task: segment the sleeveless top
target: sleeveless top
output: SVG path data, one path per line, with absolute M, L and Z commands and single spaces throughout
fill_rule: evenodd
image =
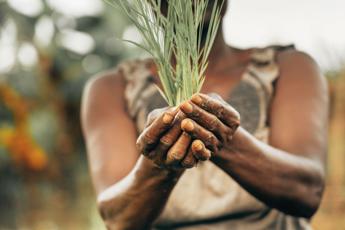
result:
M 199 163 L 197 167 L 185 171 L 173 190 L 163 211 L 155 223 L 155 229 L 244 229 L 257 230 L 276 229 L 282 230 L 311 229 L 309 223 L 306 219 L 289 216 L 275 209 L 270 208 L 243 189 L 237 182 L 210 161 Z M 267 143 L 269 132 L 269 126 L 267 122 L 268 111 L 274 92 L 274 83 L 279 75 L 279 67 L 276 62 L 276 55 L 278 51 L 293 47 L 284 47 L 272 46 L 264 49 L 255 49 L 252 54 L 252 58 L 245 71 L 240 82 L 232 91 L 228 101 L 241 115 L 241 126 L 260 140 Z M 126 81 L 125 98 L 127 102 L 127 111 L 135 122 L 139 134 L 144 129 L 147 115 L 153 109 L 168 106 L 156 88 L 149 66 L 150 60 L 134 60 L 124 62 L 118 67 Z

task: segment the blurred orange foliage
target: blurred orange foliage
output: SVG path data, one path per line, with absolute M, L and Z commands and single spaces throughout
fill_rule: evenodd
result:
M 0 127 L 0 145 L 4 146 L 8 150 L 11 155 L 11 157 L 17 166 L 22 166 L 29 169 L 37 171 L 43 170 L 47 166 L 48 160 L 47 156 L 43 149 L 35 143 L 29 132 L 28 126 L 27 111 L 27 107 L 25 102 L 21 96 L 14 90 L 7 85 L 3 84 L 0 84 L 0 98 L 2 98 L 4 105 L 13 113 L 14 121 L 14 128 L 4 127 Z

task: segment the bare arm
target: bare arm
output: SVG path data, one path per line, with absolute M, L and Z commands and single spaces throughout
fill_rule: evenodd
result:
M 324 186 L 325 162 L 327 146 L 328 94 L 325 81 L 312 60 L 304 54 L 293 52 L 280 55 L 281 75 L 277 85 L 277 89 L 270 115 L 270 122 L 271 132 L 269 144 L 263 143 L 240 127 L 230 141 L 218 134 L 218 138 L 223 148 L 210 159 L 231 176 L 243 187 L 253 195 L 268 205 L 291 215 L 310 218 L 315 212 L 319 206 Z M 218 114 L 212 108 L 212 103 L 198 103 L 198 100 L 193 100 L 189 102 L 204 109 L 205 114 Z M 193 137 L 201 137 L 194 129 L 189 132 Z M 204 122 L 200 118 L 194 117 L 195 121 L 200 123 Z M 219 100 L 218 103 L 223 104 L 225 109 L 229 107 Z M 224 118 L 218 115 L 220 124 Z M 190 118 L 194 116 L 187 113 Z
M 109 73 L 95 78 L 89 82 L 84 92 L 82 107 L 82 125 L 87 147 L 91 174 L 98 197 L 99 209 L 108 229 L 148 229 L 160 213 L 166 202 L 172 189 L 183 172 L 184 168 L 193 167 L 196 161 L 194 152 L 189 147 L 191 140 L 188 134 L 182 132 L 180 125 L 181 119 L 178 119 L 176 113 L 168 111 L 157 114 L 137 140 L 136 132 L 134 124 L 125 111 L 124 83 L 119 74 L 113 74 Z M 179 164 L 180 168 L 171 168 L 162 166 L 175 166 Z M 136 149 L 136 141 L 138 146 Z

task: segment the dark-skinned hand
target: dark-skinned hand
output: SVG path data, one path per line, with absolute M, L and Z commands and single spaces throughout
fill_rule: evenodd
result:
M 217 154 L 222 149 L 231 149 L 231 140 L 236 130 L 240 124 L 240 116 L 238 112 L 218 95 L 215 94 L 211 95 L 199 94 L 194 95 L 191 99 L 181 104 L 180 108 L 187 117 L 188 118 L 183 119 L 181 123 L 182 130 L 190 135 L 194 139 L 198 139 L 205 143 L 206 148 L 210 149 L 213 154 Z
M 192 139 L 191 135 L 181 129 L 181 123 L 187 116 L 178 108 L 165 107 L 167 108 L 157 109 L 151 112 L 148 116 L 146 127 L 137 139 L 137 147 L 140 153 L 153 161 L 158 166 L 162 168 L 181 170 L 194 167 L 200 161 L 208 160 L 211 156 L 211 151 L 205 147 L 204 143 L 197 138 Z

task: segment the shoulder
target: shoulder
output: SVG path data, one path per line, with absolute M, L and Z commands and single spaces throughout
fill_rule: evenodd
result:
M 313 78 L 317 77 L 320 78 L 324 78 L 318 65 L 314 59 L 311 56 L 304 52 L 296 50 L 288 50 L 284 51 L 278 51 L 277 54 L 277 64 L 279 65 L 281 74 L 283 77 L 286 76 L 290 76 L 290 78 L 297 78 L 297 76 L 303 75 L 302 79 L 303 78 L 308 78 L 312 77 Z
M 109 117 L 113 116 L 115 113 L 121 109 L 123 103 L 122 101 L 123 99 L 121 95 L 124 89 L 124 82 L 123 78 L 118 71 L 111 70 L 111 71 L 104 72 L 96 75 L 90 78 L 87 82 L 84 88 L 82 97 L 81 106 L 81 110 L 80 114 L 82 127 L 84 131 L 92 129 L 99 125 L 100 121 L 105 121 Z
M 81 110 L 80 114 L 81 118 L 82 126 L 84 130 L 92 129 L 95 126 L 99 126 L 99 123 L 106 122 L 107 118 L 112 119 L 117 115 L 125 113 L 125 99 L 124 94 L 126 86 L 125 72 L 128 65 L 133 61 L 124 61 L 119 64 L 116 68 L 104 71 L 91 77 L 85 84 L 82 96 L 81 105 Z
M 83 93 L 83 101 L 91 98 L 108 99 L 123 99 L 124 95 L 125 88 L 128 81 L 132 80 L 135 72 L 149 65 L 147 60 L 131 59 L 133 60 L 125 60 L 119 63 L 116 68 L 102 72 L 96 75 L 91 77 L 87 82 L 84 88 Z M 100 100 L 99 103 L 100 103 L 104 100 Z
M 303 119 L 302 117 L 310 119 L 314 118 L 318 120 L 326 121 L 329 100 L 328 95 L 328 87 L 326 79 L 319 67 L 312 57 L 303 52 L 294 50 L 280 52 L 277 56 L 277 62 L 279 66 L 280 74 L 275 86 L 275 92 L 272 103 L 271 109 L 271 113 L 275 114 L 279 114 L 279 116 L 285 116 L 282 114 L 289 114 L 290 118 L 293 119 L 292 113 L 299 114 L 299 119 Z
M 93 123 L 100 119 L 106 120 L 109 117 L 127 115 L 126 100 L 126 88 L 143 80 L 142 78 L 148 74 L 140 74 L 144 71 L 147 71 L 152 65 L 152 60 L 148 59 L 134 59 L 122 61 L 115 69 L 111 70 L 105 71 L 94 76 L 89 79 L 86 84 L 83 91 L 81 107 L 81 119 L 83 127 Z
M 131 80 L 134 72 L 139 71 L 143 69 L 148 69 L 152 68 L 153 62 L 151 59 L 131 59 L 129 60 L 125 60 L 119 63 L 116 68 L 102 72 L 90 78 L 87 82 L 84 88 L 84 95 L 98 93 L 105 93 L 103 92 L 109 90 L 114 94 L 119 94 L 119 91 L 114 91 L 114 89 L 121 89 L 123 91 L 127 81 Z
M 294 49 L 288 49 L 290 50 L 277 51 L 277 63 L 279 67 L 280 72 L 280 76 L 278 80 L 277 87 L 277 91 L 279 88 L 298 89 L 302 90 L 303 88 L 308 89 L 313 89 L 322 93 L 327 93 L 327 84 L 326 79 L 315 60 L 308 54 Z
M 102 106 L 108 105 L 117 101 L 122 98 L 122 94 L 124 90 L 125 86 L 125 81 L 121 73 L 117 70 L 111 70 L 104 72 L 100 73 L 90 78 L 87 82 L 84 88 L 82 98 L 82 114 L 88 107 L 92 106 L 93 108 L 97 107 L 98 108 Z
M 87 81 L 83 91 L 83 99 L 86 98 L 99 95 L 102 94 L 106 94 L 110 91 L 115 92 L 113 93 L 118 93 L 118 90 L 114 91 L 114 89 L 120 89 L 124 87 L 125 80 L 121 72 L 116 69 L 114 70 L 109 70 L 98 74 L 93 76 Z
M 298 67 L 302 68 L 302 70 L 309 70 L 315 72 L 320 72 L 319 68 L 317 64 L 313 58 L 308 54 L 304 52 L 298 50 L 292 49 L 288 49 L 290 50 L 277 51 L 277 62 L 283 71 L 295 71 L 299 69 Z

